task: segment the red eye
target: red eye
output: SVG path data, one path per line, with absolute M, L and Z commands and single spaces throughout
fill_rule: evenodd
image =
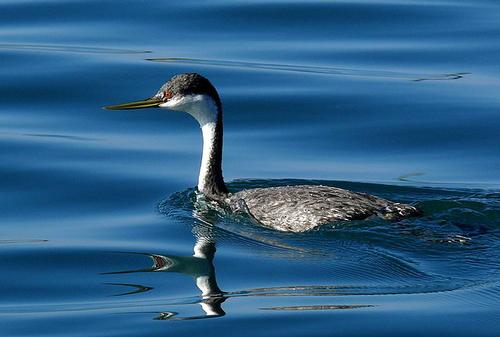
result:
M 173 97 L 174 96 L 172 92 L 166 91 L 163 93 L 163 97 L 166 101 L 167 100 Z

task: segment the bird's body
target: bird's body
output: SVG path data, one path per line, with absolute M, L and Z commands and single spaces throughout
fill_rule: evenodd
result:
M 145 100 L 107 107 L 111 109 L 132 109 L 156 106 L 173 110 L 183 111 L 192 115 L 200 125 L 203 137 L 203 151 L 197 189 L 208 198 L 235 212 L 244 212 L 265 226 L 282 231 L 303 232 L 331 222 L 342 220 L 362 220 L 374 215 L 389 219 L 398 219 L 420 214 L 419 210 L 412 206 L 394 202 L 366 194 L 353 192 L 338 188 L 314 185 L 288 186 L 250 189 L 231 194 L 225 186 L 222 174 L 222 144 L 223 138 L 222 105 L 217 91 L 207 79 L 198 74 L 190 73 L 175 76 L 162 87 L 154 97 Z
M 249 189 L 228 196 L 227 204 L 234 211 L 242 211 L 247 213 L 253 218 L 265 226 L 281 231 L 300 232 L 307 231 L 327 223 L 338 221 L 362 220 L 372 216 L 379 216 L 386 219 L 393 220 L 417 214 L 418 210 L 412 206 L 393 202 L 367 194 L 354 192 L 334 187 L 318 185 L 299 185 Z

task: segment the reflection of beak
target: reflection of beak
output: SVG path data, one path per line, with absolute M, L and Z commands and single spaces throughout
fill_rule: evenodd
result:
M 152 97 L 144 100 L 136 101 L 122 104 L 107 106 L 104 108 L 111 110 L 115 110 L 136 109 L 147 108 L 156 107 L 163 102 L 160 98 Z

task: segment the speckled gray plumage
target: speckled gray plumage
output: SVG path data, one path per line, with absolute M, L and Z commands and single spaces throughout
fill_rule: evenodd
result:
M 361 220 L 376 215 L 390 220 L 419 215 L 420 211 L 412 206 L 393 202 L 366 194 L 353 192 L 338 188 L 314 185 L 302 185 L 300 186 L 289 186 L 251 189 L 238 192 L 229 196 L 226 201 L 233 211 L 246 212 L 261 224 L 279 231 L 300 232 L 307 231 L 327 223 L 344 220 Z

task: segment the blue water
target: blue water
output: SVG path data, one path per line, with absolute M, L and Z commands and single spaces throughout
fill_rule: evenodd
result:
M 0 9 L 0 336 L 500 336 L 500 60 L 500 3 L 495 0 L 357 0 L 300 2 L 289 0 L 259 1 L 137 1 L 1 0 Z M 376 219 L 332 224 L 304 234 L 278 233 L 231 214 L 200 210 L 193 197 L 201 151 L 200 130 L 189 115 L 161 110 L 103 111 L 102 106 L 148 97 L 175 73 L 200 72 L 210 79 L 221 93 L 225 111 L 224 175 L 232 191 L 250 187 L 320 183 L 374 194 L 392 200 L 417 204 L 424 212 L 424 216 L 394 223 Z M 206 253 L 200 257 L 192 257 L 195 245 Z

